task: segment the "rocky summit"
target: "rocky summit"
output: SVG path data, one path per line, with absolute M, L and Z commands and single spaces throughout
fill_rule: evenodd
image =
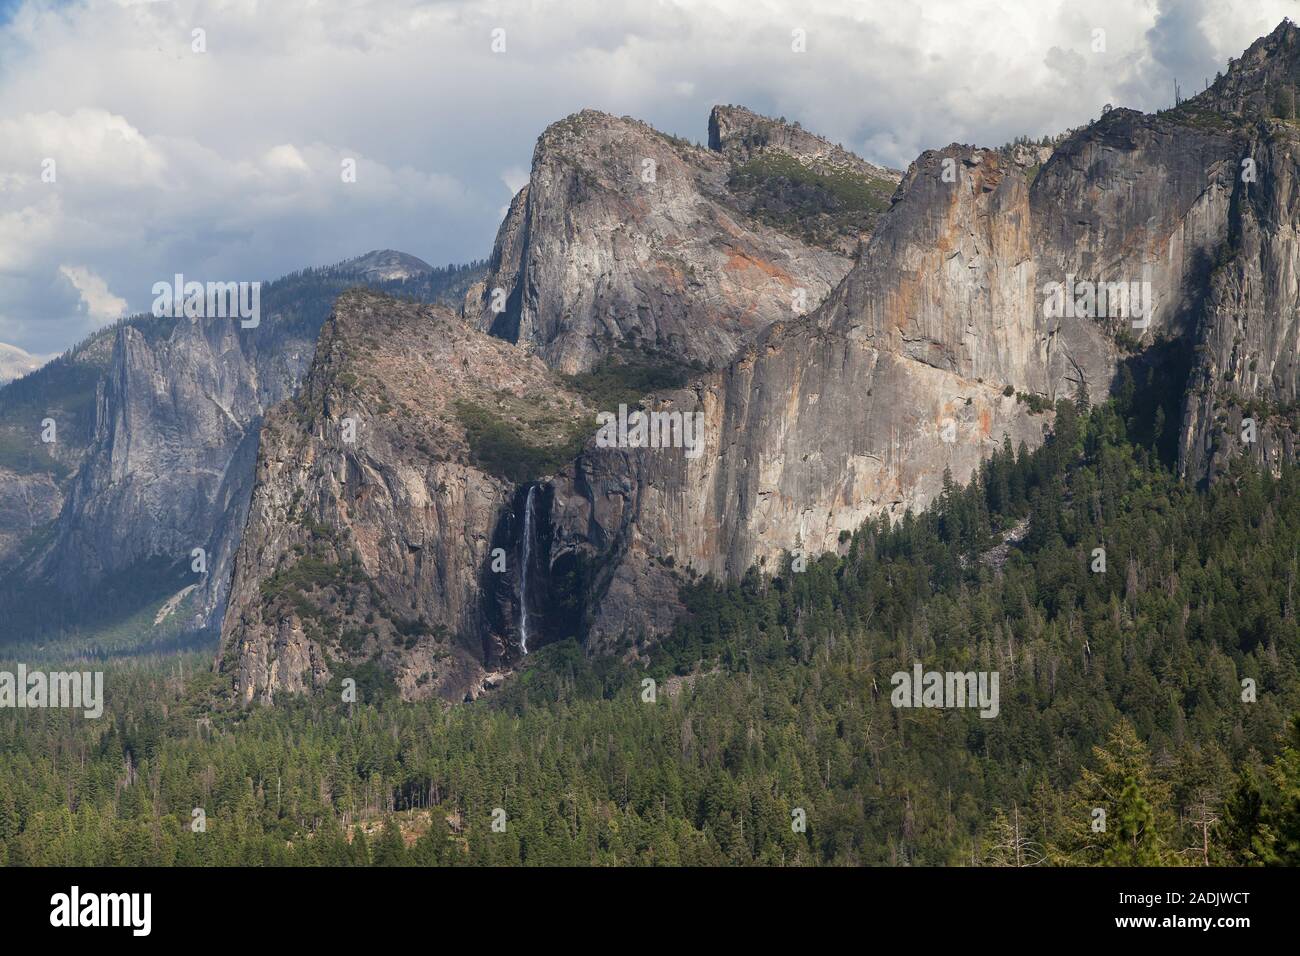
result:
M 529 183 L 515 196 L 496 239 L 486 280 L 468 296 L 464 311 L 481 329 L 535 351 L 552 367 L 568 373 L 587 371 L 626 348 L 655 351 L 698 368 L 725 364 L 742 344 L 769 324 L 815 308 L 848 271 L 858 242 L 818 244 L 800 214 L 798 191 L 833 214 L 848 217 L 887 206 L 897 178 L 782 122 L 761 120 L 768 136 L 757 146 L 759 118 L 745 110 L 743 120 L 737 111 L 715 110 L 708 148 L 660 133 L 644 123 L 587 110 L 555 123 L 542 134 L 535 149 Z M 728 133 L 712 135 L 720 115 Z

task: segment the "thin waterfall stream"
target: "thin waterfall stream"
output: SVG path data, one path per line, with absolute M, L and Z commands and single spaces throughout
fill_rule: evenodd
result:
M 519 581 L 520 625 L 520 646 L 523 653 L 527 655 L 528 627 L 529 612 L 527 592 L 530 562 L 531 542 L 533 535 L 534 507 L 536 485 L 531 485 L 526 497 Z

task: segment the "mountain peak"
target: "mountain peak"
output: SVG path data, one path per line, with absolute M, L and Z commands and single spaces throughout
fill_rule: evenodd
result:
M 19 347 L 4 343 L 0 343 L 0 384 L 6 383 L 14 379 L 19 378 L 41 367 L 53 357 L 48 355 L 33 355 Z
M 372 250 L 371 252 L 346 260 L 334 267 L 336 271 L 353 274 L 371 281 L 387 281 L 407 279 L 433 271 L 433 267 L 417 257 L 392 249 Z
M 735 164 L 744 164 L 762 153 L 773 152 L 785 154 L 810 167 L 842 170 L 873 179 L 899 181 L 902 173 L 871 164 L 846 149 L 804 129 L 798 121 L 787 121 L 784 117 L 775 119 L 758 114 L 742 106 L 715 105 L 710 113 L 708 125 L 710 149 L 720 153 Z
M 1258 39 L 1238 58 L 1229 61 L 1227 73 L 1218 76 L 1208 89 L 1191 99 L 1221 113 L 1245 116 L 1268 116 L 1292 119 L 1296 117 L 1296 89 L 1300 82 L 1300 28 L 1289 19 L 1284 19 L 1271 33 Z

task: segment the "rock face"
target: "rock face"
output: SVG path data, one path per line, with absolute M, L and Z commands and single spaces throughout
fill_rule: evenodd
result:
M 342 295 L 323 331 L 310 374 L 298 398 L 274 409 L 263 428 L 255 491 L 239 554 L 222 636 L 222 668 L 238 698 L 248 703 L 321 688 L 333 677 L 349 676 L 374 661 L 408 699 L 435 695 L 456 700 L 479 692 L 489 666 L 521 657 L 518 635 L 523 518 L 516 484 L 479 463 L 479 454 L 492 455 L 506 427 L 543 450 L 567 442 L 591 420 L 590 410 L 560 388 L 549 368 L 509 344 L 481 333 L 446 309 L 418 306 L 359 290 Z M 535 596 L 534 621 L 546 609 Z
M 1277 470 L 1285 460 L 1294 460 L 1300 423 L 1297 387 L 1297 350 L 1300 345 L 1296 267 L 1300 254 L 1293 224 L 1300 213 L 1298 193 L 1300 146 L 1293 126 L 1264 120 L 1258 127 L 1247 148 L 1260 174 L 1256 182 L 1239 186 L 1227 248 L 1212 280 L 1205 320 L 1197 332 L 1196 359 L 1187 399 L 1181 461 L 1183 472 L 1196 480 L 1211 479 L 1226 470 L 1232 459 L 1247 455 Z
M 1238 58 L 1230 61 L 1228 72 L 1218 77 L 1208 91 L 1188 101 L 1226 116 L 1241 117 L 1277 116 L 1292 120 L 1296 118 L 1297 57 L 1300 53 L 1300 29 L 1287 18 L 1270 34 L 1257 40 Z
M 36 529 L 47 525 L 57 517 L 62 501 L 62 495 L 54 475 L 44 472 L 25 474 L 6 468 L 0 470 L 0 555 L 10 556 L 19 551 L 29 535 Z
M 573 553 L 604 569 L 591 602 L 591 640 L 600 644 L 664 629 L 674 614 L 674 568 L 735 578 L 755 564 L 770 567 L 783 551 L 825 552 L 868 517 L 924 508 L 941 489 L 944 473 L 963 483 L 1002 437 L 1034 447 L 1051 418 L 1034 410 L 1057 399 L 1107 394 L 1122 355 L 1115 340 L 1139 345 L 1159 337 L 1185 336 L 1195 329 L 1214 257 L 1226 238 L 1240 138 L 1230 129 L 1205 129 L 1185 116 L 1148 117 L 1129 111 L 1115 111 L 1063 142 L 1030 186 L 1025 169 L 995 152 L 956 146 L 922 155 L 906 173 L 895 205 L 881 220 L 859 263 L 817 311 L 803 319 L 773 325 L 728 368 L 703 378 L 691 389 L 659 397 L 669 407 L 704 415 L 707 452 L 693 461 L 677 450 L 589 449 L 555 484 L 555 558 Z M 1140 316 L 1103 309 L 1062 314 L 1053 283 L 1149 283 L 1151 304 Z M 636 594 L 654 594 L 653 607 L 634 600 Z
M 42 544 L 42 536 L 61 508 L 66 488 L 83 459 L 94 434 L 97 386 L 104 380 L 112 357 L 114 330 L 106 329 L 22 378 L 0 387 L 0 580 Z
M 1297 272 L 1300 250 L 1295 233 L 1300 210 L 1300 136 L 1294 123 L 1297 86 L 1300 81 L 1300 29 L 1286 21 L 1271 34 L 1253 44 L 1209 90 L 1181 107 L 1206 125 L 1225 125 L 1236 131 L 1238 148 L 1231 161 L 1228 231 L 1214 261 L 1201 320 L 1193 334 L 1194 360 L 1186 397 L 1180 448 L 1180 469 L 1190 480 L 1209 481 L 1222 475 L 1236 458 L 1249 458 L 1277 472 L 1284 461 L 1294 461 L 1300 441 L 1300 395 L 1297 390 L 1297 348 L 1300 344 L 1299 298 Z
M 744 340 L 772 322 L 814 308 L 851 267 L 847 256 L 801 241 L 795 229 L 779 230 L 749 214 L 746 202 L 728 187 L 732 153 L 702 148 L 665 135 L 640 122 L 586 110 L 547 128 L 536 146 L 529 183 L 518 193 L 498 234 L 487 279 L 466 298 L 465 314 L 483 330 L 536 351 L 552 368 L 571 373 L 588 370 L 626 346 L 657 351 L 681 362 L 707 366 L 727 363 Z
M 1050 159 L 1055 147 L 1051 145 L 1045 145 L 1030 143 L 1014 143 L 1002 150 L 1003 155 L 1015 165 L 1027 169 L 1043 165 Z
M 591 562 L 612 564 L 607 593 L 593 603 L 592 636 L 598 641 L 662 628 L 675 609 L 670 601 L 660 602 L 651 620 L 629 621 L 621 599 L 632 592 L 667 588 L 668 565 L 731 578 L 795 549 L 814 554 L 838 547 L 841 532 L 851 532 L 867 517 L 923 507 L 940 489 L 945 469 L 962 482 L 1004 435 L 1033 446 L 1041 441 L 1046 418 L 1033 414 L 1014 394 L 1072 394 L 1064 379 L 1050 372 L 1051 341 L 1034 289 L 1029 191 L 1022 174 L 990 154 L 954 147 L 923 155 L 908 172 L 900 190 L 902 197 L 882 221 L 862 260 L 819 310 L 805 319 L 774 325 L 734 364 L 687 390 L 663 397 L 673 408 L 703 414 L 707 449 L 693 461 L 678 450 L 591 450 L 556 485 L 560 547 L 592 552 Z M 1096 362 L 1087 374 L 1104 385 L 1113 364 L 1099 332 L 1094 333 Z M 942 180 L 944 168 L 955 170 L 953 183 Z
M 313 342 L 307 335 L 240 328 L 237 320 L 179 319 L 168 338 L 151 342 L 141 331 L 127 324 L 118 329 L 107 379 L 99 393 L 95 432 L 84 463 L 71 483 L 49 547 L 33 566 L 34 574 L 75 599 L 86 596 L 106 573 L 158 558 L 171 565 L 194 565 L 193 549 L 203 549 L 202 570 L 191 583 L 200 583 L 198 613 L 205 620 L 222 606 L 235 544 L 244 520 L 261 417 L 265 409 L 291 394 L 311 358 Z

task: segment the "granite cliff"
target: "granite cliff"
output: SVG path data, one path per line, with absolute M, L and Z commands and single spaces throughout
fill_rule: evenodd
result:
M 570 373 L 588 370 L 627 348 L 654 350 L 683 363 L 703 367 L 727 363 L 744 340 L 774 321 L 813 309 L 849 270 L 857 235 L 844 247 L 815 243 L 797 218 L 798 200 L 782 201 L 782 195 L 797 188 L 825 204 L 827 215 L 855 216 L 859 207 L 884 208 L 898 175 L 873 166 L 810 134 L 745 111 L 718 108 L 710 123 L 710 149 L 658 132 L 644 123 L 587 110 L 550 126 L 538 140 L 528 184 L 515 196 L 498 234 L 485 281 L 468 295 L 464 311 L 480 328 L 537 352 L 552 367 Z M 788 166 L 765 166 L 757 160 L 784 160 Z
M 523 654 L 515 627 L 525 595 L 519 588 L 526 552 L 521 546 L 526 517 L 517 467 L 521 454 L 536 454 L 539 468 L 573 454 L 592 413 L 540 360 L 477 330 L 454 313 L 357 290 L 341 296 L 324 328 L 310 372 L 298 397 L 275 408 L 262 429 L 254 495 L 238 556 L 223 632 L 223 667 L 241 701 L 272 701 L 277 694 L 315 690 L 376 664 L 406 698 L 475 696 L 494 668 Z M 535 619 L 545 612 L 545 601 L 531 605 Z

